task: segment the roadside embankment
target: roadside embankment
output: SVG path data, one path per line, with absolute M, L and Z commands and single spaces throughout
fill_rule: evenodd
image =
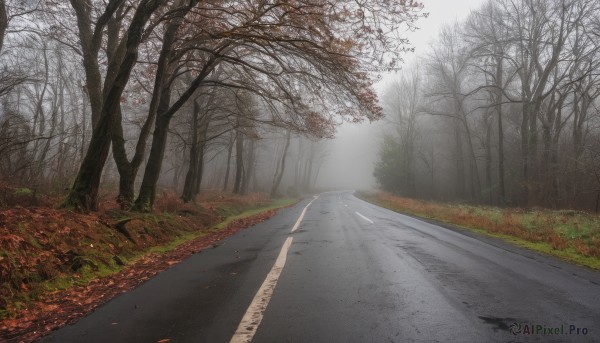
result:
M 217 193 L 208 193 L 198 198 L 195 204 L 183 204 L 175 194 L 165 193 L 157 199 L 155 213 L 136 213 L 118 210 L 115 206 L 107 205 L 98 213 L 84 214 L 44 207 L 16 207 L 0 211 L 0 339 L 31 341 L 50 331 L 75 320 L 117 295 L 137 286 L 163 270 L 181 261 L 190 255 L 215 246 L 218 241 L 242 229 L 272 217 L 277 210 L 295 203 L 297 199 L 271 199 L 262 193 L 239 196 Z

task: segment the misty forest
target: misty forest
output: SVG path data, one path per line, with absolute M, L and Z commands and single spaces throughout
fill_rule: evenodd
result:
M 466 20 L 444 26 L 428 52 L 420 56 L 388 86 L 382 97 L 388 127 L 381 148 L 374 174 L 382 188 L 407 197 L 517 207 L 573 208 L 598 211 L 600 202 L 600 4 L 596 1 L 525 1 L 493 0 L 472 11 Z
M 203 189 L 220 189 L 236 193 L 259 192 L 296 195 L 313 187 L 328 149 L 320 139 L 332 137 L 339 123 L 379 119 L 382 113 L 371 86 L 376 72 L 396 68 L 405 41 L 397 37 L 398 26 L 410 27 L 419 15 L 421 4 L 403 1 L 385 8 L 377 1 L 371 3 L 303 1 L 291 2 L 167 1 L 2 1 L 0 14 L 2 45 L 0 136 L 0 179 L 39 192 L 66 193 L 62 206 L 82 211 L 98 210 L 98 199 L 104 191 L 116 193 L 121 208 L 149 212 L 159 189 L 175 189 L 184 201 L 191 201 Z
M 505 342 L 535 323 L 600 341 L 598 295 L 600 255 L 600 0 L 0 0 L 0 342 L 286 342 L 412 341 Z

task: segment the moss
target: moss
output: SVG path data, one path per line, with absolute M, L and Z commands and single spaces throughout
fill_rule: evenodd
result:
M 168 243 L 164 245 L 153 247 L 148 250 L 148 253 L 152 253 L 163 254 L 171 251 L 175 249 L 179 246 L 194 239 L 205 236 L 206 232 L 199 231 L 195 232 L 187 233 L 176 238 Z
M 54 279 L 48 281 L 44 283 L 44 287 L 47 291 L 51 291 L 62 290 L 66 289 L 73 285 L 73 278 L 74 277 L 70 276 L 61 275 L 61 276 Z
M 71 274 L 62 274 L 54 278 L 43 283 L 43 288 L 47 291 L 54 291 L 67 289 L 74 285 L 85 285 L 91 280 L 96 278 L 108 276 L 120 271 L 123 268 L 113 263 L 106 264 L 102 262 L 98 261 L 89 260 L 83 267 L 79 269 L 77 273 Z
M 15 196 L 16 195 L 32 195 L 34 193 L 31 189 L 27 188 L 19 188 L 14 191 Z

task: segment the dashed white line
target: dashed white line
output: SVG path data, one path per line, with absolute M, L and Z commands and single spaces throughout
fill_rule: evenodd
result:
M 306 205 L 297 221 L 293 227 L 291 231 L 292 233 L 296 231 L 299 227 L 300 224 L 303 219 L 306 212 L 308 208 L 319 196 L 317 195 L 318 196 L 314 196 L 314 199 Z
M 288 251 L 292 243 L 293 237 L 288 237 L 285 242 L 277 258 L 275 263 L 258 291 L 246 312 L 231 340 L 230 343 L 247 343 L 251 342 L 262 320 L 264 312 L 267 307 L 284 266 L 286 261 Z
M 230 342 L 231 343 L 250 343 L 252 340 L 262 320 L 264 314 L 285 264 L 288 252 L 294 237 L 288 237 L 284 243 L 275 263 L 250 304 Z M 292 233 L 297 230 L 308 208 L 318 197 L 318 194 L 313 200 L 306 205 L 297 221 L 292 229 Z
M 356 214 L 372 224 L 374 224 L 374 222 L 370 219 L 363 215 L 358 212 L 355 211 Z

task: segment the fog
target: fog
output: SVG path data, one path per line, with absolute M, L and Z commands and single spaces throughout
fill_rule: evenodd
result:
M 97 31 L 108 36 L 96 41 L 94 47 L 83 46 L 76 31 L 66 29 L 88 21 L 71 8 L 79 2 L 52 5 L 40 11 L 24 11 L 12 20 L 4 41 L 0 41 L 0 96 L 0 178 L 16 185 L 35 185 L 60 194 L 70 189 L 68 202 L 87 210 L 97 209 L 99 190 L 116 193 L 124 209 L 135 203 L 139 210 L 150 211 L 156 194 L 175 192 L 188 202 L 206 190 L 242 194 L 258 192 L 279 196 L 297 196 L 327 189 L 383 189 L 410 197 L 506 205 L 600 207 L 598 172 L 600 165 L 600 4 L 593 0 L 562 2 L 558 0 L 477 0 L 465 1 L 425 0 L 423 12 L 402 1 L 356 10 L 364 15 L 363 27 L 332 13 L 319 13 L 321 29 L 303 20 L 294 35 L 308 35 L 323 48 L 315 50 L 309 45 L 290 44 L 288 31 L 269 25 L 248 25 L 218 17 L 228 25 L 172 55 L 173 61 L 159 59 L 165 36 L 174 50 L 180 49 L 185 39 L 208 33 L 190 26 L 173 36 L 162 25 L 149 27 L 154 33 L 145 35 L 123 60 L 106 51 L 122 45 L 119 30 Z M 262 37 L 279 43 L 265 45 L 260 39 L 229 47 L 231 33 L 260 27 Z M 249 21 L 273 20 L 254 15 L 263 3 L 240 3 Z M 225 48 L 223 58 L 199 58 L 194 51 L 220 53 Z M 398 61 L 404 59 L 393 72 L 375 75 Z M 83 62 L 74 49 L 92 49 Z M 210 3 L 216 16 L 226 15 L 218 3 Z M 384 118 L 371 122 L 380 107 L 384 109 Z M 340 8 L 365 4 L 339 1 Z M 183 16 L 195 13 L 188 7 L 180 9 Z M 122 69 L 123 80 L 109 77 Z M 278 12 L 283 26 L 289 14 Z M 135 24 L 125 20 L 122 29 Z M 307 14 L 298 8 L 299 19 Z M 158 81 L 166 83 L 154 91 Z
M 378 136 L 380 128 L 377 123 L 363 123 L 361 124 L 344 124 L 339 128 L 338 133 L 335 139 L 328 143 L 330 154 L 323 166 L 317 182 L 317 189 L 358 189 L 363 190 L 374 189 L 376 186 L 376 182 L 373 176 L 373 166 L 377 158 L 377 154 L 379 142 Z
M 377 183 L 373 175 L 374 165 L 377 160 L 383 132 L 390 128 L 390 123 L 385 118 L 377 122 L 366 122 L 358 124 L 346 123 L 339 127 L 335 138 L 327 144 L 329 151 L 329 156 L 324 163 L 322 170 L 318 178 L 317 185 L 319 189 L 362 189 L 367 190 L 377 188 Z M 442 26 L 465 18 L 471 10 L 482 4 L 484 0 L 472 0 L 456 2 L 451 2 L 444 0 L 426 0 L 421 2 L 426 6 L 424 11 L 429 13 L 428 18 L 421 18 L 418 23 L 419 29 L 415 31 L 406 31 L 406 36 L 410 41 L 410 45 L 415 48 L 415 52 L 407 52 L 404 57 L 404 62 L 400 67 L 402 71 L 408 68 L 427 52 L 439 33 Z M 383 74 L 380 81 L 375 85 L 381 103 L 386 91 L 394 81 L 398 79 L 401 71 Z

